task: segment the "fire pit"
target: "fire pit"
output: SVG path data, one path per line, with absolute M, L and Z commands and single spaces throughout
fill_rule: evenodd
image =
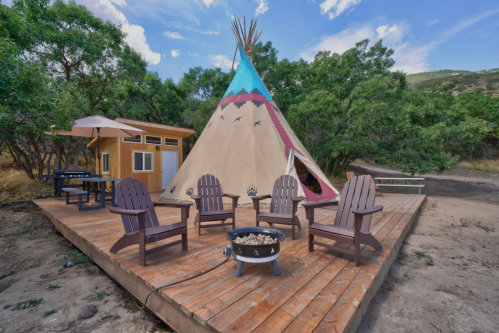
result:
M 235 229 L 227 233 L 226 238 L 232 243 L 224 249 L 224 254 L 233 256 L 235 260 L 239 261 L 237 267 L 235 276 L 241 278 L 244 262 L 259 263 L 271 262 L 274 271 L 274 275 L 278 276 L 281 275 L 279 268 L 276 261 L 280 254 L 280 244 L 285 238 L 284 233 L 276 229 L 261 227 L 249 227 L 243 228 Z

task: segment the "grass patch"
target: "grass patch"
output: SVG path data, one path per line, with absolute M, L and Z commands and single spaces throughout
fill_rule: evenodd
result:
M 459 223 L 456 223 L 456 225 L 459 229 L 462 227 L 470 227 L 474 226 L 487 232 L 487 233 L 494 232 L 495 232 L 495 228 L 489 227 L 490 226 L 485 226 L 481 224 L 483 222 L 479 221 L 475 222 L 469 219 L 460 218 L 460 219 Z M 451 224 L 451 226 L 454 226 L 454 224 Z
M 467 168 L 471 170 L 476 170 L 488 172 L 498 172 L 499 170 L 499 159 L 476 159 L 472 161 L 464 161 L 458 164 L 461 166 Z
M 418 258 L 419 259 L 424 259 L 426 265 L 429 266 L 433 266 L 434 264 L 434 260 L 432 256 L 424 252 L 418 251 L 414 251 L 414 253 Z
M 60 286 L 56 284 L 54 285 L 50 284 L 47 288 L 47 290 L 54 290 L 60 288 Z
M 17 235 L 20 236 L 24 236 L 29 235 L 33 233 L 33 226 L 31 222 L 27 222 L 19 226 L 16 232 Z
M 472 221 L 468 219 L 460 218 L 460 222 L 459 226 L 462 227 L 470 227 L 472 225 Z
M 77 250 L 62 250 L 55 256 L 60 257 L 60 258 L 54 261 L 55 263 L 60 264 L 65 263 L 70 261 L 74 263 L 82 261 L 92 261 L 92 259 L 83 253 Z
M 494 232 L 495 230 L 495 228 L 493 228 L 486 226 L 481 225 L 481 221 L 479 221 L 476 223 L 476 227 L 477 227 L 487 232 L 487 233 Z
M 17 309 L 21 310 L 33 307 L 37 307 L 42 302 L 43 298 L 33 298 L 26 301 L 22 302 L 17 305 Z
M 107 296 L 111 295 L 111 293 L 107 291 L 100 291 L 93 294 L 91 299 L 95 301 L 100 301 L 102 300 Z
M 45 311 L 43 314 L 43 316 L 44 318 L 49 316 L 57 312 L 55 311 L 57 310 L 53 309 L 51 310 Z
M 8 203 L 16 201 L 29 201 L 35 198 L 49 196 L 53 194 L 53 187 L 42 181 L 29 179 L 26 174 L 22 171 L 12 169 L 4 171 L 0 170 L 0 202 L 4 203 Z
M 13 306 L 13 304 L 8 304 L 4 305 L 3 309 L 7 309 Z

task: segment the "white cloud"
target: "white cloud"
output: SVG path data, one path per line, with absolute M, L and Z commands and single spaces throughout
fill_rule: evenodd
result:
M 180 22 L 176 21 L 172 21 L 174 22 L 169 22 L 166 24 L 170 27 L 176 28 L 177 29 L 181 29 L 185 30 L 192 31 L 203 34 L 217 35 L 220 34 L 220 31 L 208 30 L 204 30 L 193 28 L 189 26 L 186 26 Z M 220 27 L 217 28 L 220 29 Z
M 490 10 L 482 13 L 482 14 L 471 17 L 460 21 L 452 27 L 444 32 L 441 37 L 441 39 L 446 40 L 448 39 L 457 33 L 481 21 L 486 18 L 499 12 L 499 8 L 494 10 Z
M 180 54 L 180 50 L 178 50 L 172 49 L 171 54 L 172 58 L 173 56 L 174 58 L 179 56 Z
M 375 35 L 373 30 L 371 26 L 366 26 L 356 29 L 346 29 L 337 34 L 323 37 L 321 41 L 316 45 L 310 48 L 305 52 L 300 54 L 300 57 L 309 62 L 313 61 L 316 54 L 320 51 L 330 51 L 334 53 L 342 54 L 347 50 L 355 46 L 355 42 L 356 43 L 364 39 L 368 39 L 372 40 Z
M 165 57 L 165 54 L 163 52 L 162 57 Z
M 193 57 L 197 57 L 200 55 L 195 52 L 191 52 L 190 49 L 187 53 L 188 55 Z
M 223 69 L 229 69 L 229 71 L 232 67 L 232 61 L 225 55 L 220 54 L 218 55 L 210 55 L 209 58 L 213 65 L 214 65 Z M 236 63 L 234 64 L 234 68 L 237 68 Z
M 376 30 L 378 37 L 379 38 L 383 38 L 388 35 L 398 32 L 398 27 L 396 24 L 390 27 L 389 24 L 378 27 Z
M 427 24 L 428 27 L 432 26 L 439 22 L 439 19 L 434 19 L 436 20 L 429 21 Z
M 331 20 L 337 17 L 346 10 L 356 5 L 360 4 L 361 0 L 326 0 L 320 4 L 321 14 L 329 15 L 327 17 Z
M 420 46 L 413 45 L 407 35 L 407 29 L 402 25 L 385 25 L 374 28 L 372 25 L 368 24 L 357 28 L 346 29 L 334 35 L 323 37 L 319 43 L 300 54 L 303 59 L 310 62 L 314 60 L 316 53 L 320 51 L 330 51 L 334 53 L 342 54 L 347 50 L 354 47 L 357 42 L 366 39 L 370 39 L 370 45 L 373 45 L 379 38 L 383 38 L 383 45 L 393 49 L 395 64 L 392 70 L 402 70 L 407 73 L 415 73 L 429 70 L 428 55 L 432 47 L 428 45 Z
M 209 9 L 209 6 L 215 1 L 213 0 L 203 0 L 203 2 Z
M 269 8 L 268 4 L 269 4 L 268 0 L 255 0 L 255 1 L 258 5 L 255 12 L 255 16 L 257 16 L 261 14 L 264 14 Z
M 126 0 L 110 0 L 112 3 L 117 5 L 121 7 L 123 7 L 127 6 Z
M 149 64 L 156 65 L 161 61 L 161 54 L 151 50 L 144 33 L 144 29 L 140 25 L 130 24 L 124 14 L 115 7 L 113 3 L 126 5 L 125 0 L 76 0 L 77 4 L 82 4 L 96 16 L 104 20 L 108 20 L 116 24 L 122 24 L 122 29 L 127 35 L 126 39 L 127 43 L 145 59 Z
M 180 33 L 176 32 L 175 32 L 168 31 L 164 32 L 164 35 L 169 38 L 172 39 L 184 39 L 186 38 L 182 37 Z

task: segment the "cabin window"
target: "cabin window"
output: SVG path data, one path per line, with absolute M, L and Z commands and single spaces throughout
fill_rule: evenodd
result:
M 165 145 L 168 146 L 173 146 L 178 147 L 179 145 L 179 139 L 177 139 L 169 138 L 165 137 Z
M 110 154 L 108 153 L 103 153 L 102 156 L 102 172 L 105 173 L 109 173 L 110 171 Z
M 161 142 L 162 138 L 157 136 L 153 136 L 147 135 L 145 137 L 145 143 L 148 144 L 161 145 Z
M 150 152 L 134 152 L 134 171 L 153 171 L 154 169 L 154 153 Z
M 132 138 L 128 137 L 123 137 L 123 142 L 140 143 L 142 143 L 142 134 L 141 136 L 140 134 Z

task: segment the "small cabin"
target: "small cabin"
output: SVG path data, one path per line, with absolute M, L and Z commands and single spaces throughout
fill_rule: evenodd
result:
M 133 138 L 129 137 L 117 138 L 101 138 L 101 170 L 103 178 L 122 178 L 131 177 L 143 182 L 151 192 L 165 190 L 182 164 L 183 159 L 182 140 L 194 134 L 194 130 L 190 129 L 141 121 L 122 118 L 116 118 L 115 121 L 140 129 L 146 132 Z M 86 146 L 97 150 L 97 139 L 95 138 Z M 96 175 L 99 171 L 98 164 L 96 166 Z

